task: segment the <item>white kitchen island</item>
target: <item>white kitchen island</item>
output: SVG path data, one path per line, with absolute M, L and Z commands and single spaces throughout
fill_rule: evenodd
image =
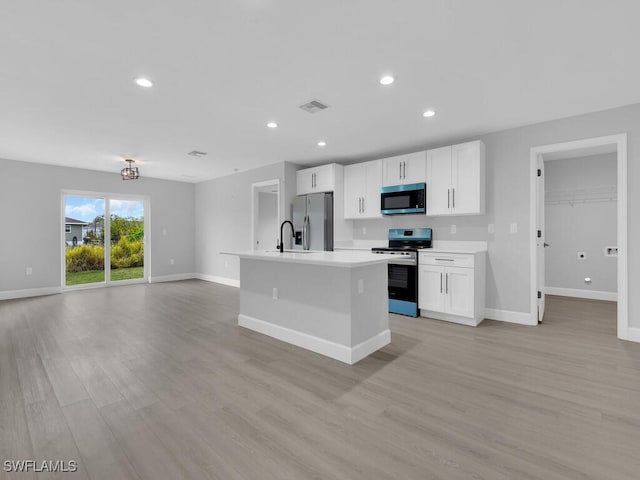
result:
M 300 252 L 250 251 L 242 253 L 232 253 L 240 257 L 240 312 L 237 323 L 241 326 L 352 365 L 390 342 L 387 283 L 387 262 L 393 256 L 360 252 Z

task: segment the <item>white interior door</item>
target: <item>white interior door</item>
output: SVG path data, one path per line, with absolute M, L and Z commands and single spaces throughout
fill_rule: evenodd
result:
M 545 202 L 544 171 L 544 161 L 542 155 L 538 156 L 537 197 L 537 205 L 536 232 L 533 232 L 536 236 L 537 270 L 538 313 L 538 321 L 541 323 L 544 317 L 545 305 L 545 225 Z

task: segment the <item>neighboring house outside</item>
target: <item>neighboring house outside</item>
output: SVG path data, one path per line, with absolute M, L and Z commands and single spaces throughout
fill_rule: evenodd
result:
M 81 220 L 74 219 L 70 217 L 65 217 L 65 241 L 67 245 L 78 245 L 83 243 L 83 229 L 88 223 Z
M 102 234 L 103 230 L 103 224 L 104 224 L 103 220 L 99 220 L 96 222 L 88 222 L 83 223 L 82 234 L 83 239 L 87 237 L 90 231 L 94 234 L 94 238 L 99 239 Z

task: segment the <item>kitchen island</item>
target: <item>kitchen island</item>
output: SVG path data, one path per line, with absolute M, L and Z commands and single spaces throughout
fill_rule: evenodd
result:
M 387 263 L 392 256 L 366 252 L 260 251 L 251 251 L 242 253 L 232 253 L 240 257 L 240 313 L 238 317 L 238 325 L 352 365 L 390 342 L 389 321 L 387 295 Z

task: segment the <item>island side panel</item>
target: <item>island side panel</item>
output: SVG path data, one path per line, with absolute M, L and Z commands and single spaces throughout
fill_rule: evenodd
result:
M 388 267 L 386 263 L 352 268 L 351 287 L 352 308 L 351 337 L 351 345 L 356 346 L 386 332 L 388 337 L 389 324 L 388 303 Z
M 347 347 L 351 347 L 351 268 L 258 260 L 241 258 L 240 265 L 241 284 L 240 299 L 240 314 L 264 322 Z M 273 288 L 277 288 L 277 299 L 273 298 Z

